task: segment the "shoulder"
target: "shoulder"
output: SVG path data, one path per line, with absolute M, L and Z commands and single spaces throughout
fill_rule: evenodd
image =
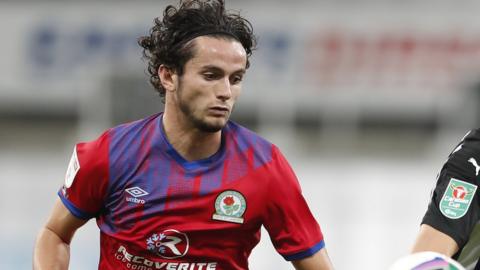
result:
M 229 121 L 226 127 L 227 134 L 232 137 L 242 146 L 246 146 L 254 144 L 258 144 L 258 143 L 271 146 L 273 144 L 255 132 L 239 124 L 232 121 Z
M 249 148 L 253 148 L 257 151 L 270 151 L 274 146 L 273 144 L 258 134 L 251 130 L 236 123 L 232 121 L 229 121 L 226 127 L 226 131 L 227 139 L 233 141 L 236 145 L 238 147 L 243 150 Z
M 476 159 L 480 159 L 480 129 L 475 129 L 468 132 L 460 141 L 456 146 L 454 150 L 449 155 L 447 163 L 452 163 L 452 162 L 456 163 L 464 161 L 467 157 L 467 163 L 470 158 Z
M 236 123 L 230 120 L 226 128 L 226 135 L 229 145 L 234 148 L 238 151 L 244 153 L 248 151 L 253 154 L 254 162 L 254 167 L 259 167 L 266 164 L 271 162 L 277 159 L 277 156 L 281 154 L 277 146 L 253 131 Z
M 130 122 L 121 124 L 108 129 L 103 132 L 100 136 L 93 140 L 89 141 L 80 142 L 79 144 L 87 144 L 91 147 L 98 146 L 102 144 L 109 143 L 114 140 L 118 140 L 127 137 L 131 137 L 139 133 L 144 132 L 150 128 L 153 129 L 157 123 L 159 119 L 160 114 L 156 114 L 145 118 Z
M 151 116 L 131 122 L 125 123 L 114 127 L 109 130 L 110 136 L 112 140 L 112 144 L 118 144 L 126 141 L 130 141 L 140 140 L 147 134 L 155 132 L 160 126 L 160 122 L 161 114 L 156 114 Z
M 155 131 L 155 127 L 158 126 L 158 121 L 159 114 L 132 122 L 119 125 L 111 128 L 105 131 L 97 138 L 91 141 L 81 142 L 76 145 L 75 149 L 78 154 L 89 160 L 89 162 L 100 163 L 104 163 L 111 159 L 113 154 L 122 152 L 126 150 L 126 148 L 131 148 L 140 145 L 139 143 Z M 100 153 L 103 158 L 100 162 L 99 155 Z
M 475 129 L 470 131 L 462 138 L 453 151 L 449 154 L 448 159 L 445 163 L 442 169 L 443 175 L 449 176 L 445 178 L 453 177 L 468 181 L 469 182 L 477 182 L 477 179 L 480 175 L 480 129 Z
M 480 129 L 474 129 L 472 130 L 471 130 L 465 135 L 460 143 L 460 145 L 467 146 L 465 150 L 470 151 L 478 155 L 480 151 Z

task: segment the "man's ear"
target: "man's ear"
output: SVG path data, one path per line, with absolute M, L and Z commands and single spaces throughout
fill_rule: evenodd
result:
M 161 65 L 158 70 L 158 74 L 159 76 L 160 82 L 166 91 L 175 91 L 176 89 L 178 77 L 176 73 L 170 68 L 166 67 L 165 65 Z

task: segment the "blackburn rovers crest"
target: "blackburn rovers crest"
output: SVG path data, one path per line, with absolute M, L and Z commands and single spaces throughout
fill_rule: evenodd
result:
M 218 195 L 215 201 L 215 212 L 212 217 L 212 219 L 216 220 L 236 223 L 243 224 L 244 221 L 243 216 L 246 210 L 246 201 L 243 195 L 236 191 L 232 190 L 228 190 L 223 192 Z

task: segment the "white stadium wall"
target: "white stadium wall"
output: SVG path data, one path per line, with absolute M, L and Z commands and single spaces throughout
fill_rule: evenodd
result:
M 405 114 L 425 115 L 435 113 L 437 107 L 453 110 L 461 105 L 462 91 L 471 84 L 477 83 L 480 55 L 480 20 L 475 12 L 478 6 L 410 4 L 367 1 L 362 4 L 336 4 L 326 1 L 287 1 L 233 2 L 228 5 L 243 12 L 253 23 L 260 42 L 252 60 L 253 64 L 247 76 L 242 102 L 259 106 L 264 119 L 289 117 L 294 111 L 311 110 L 328 115 L 344 115 L 349 118 L 358 113 Z M 113 4 L 107 2 L 54 2 L 0 3 L 0 31 L 4 36 L 0 45 L 2 56 L 0 63 L 0 105 L 25 104 L 45 104 L 45 109 L 63 108 L 66 104 L 77 105 L 81 96 L 78 92 L 88 88 L 96 92 L 105 90 L 104 80 L 113 74 L 145 78 L 144 64 L 140 59 L 140 48 L 134 43 L 138 36 L 146 34 L 153 18 L 161 13 L 162 4 L 151 2 L 141 4 L 124 1 Z

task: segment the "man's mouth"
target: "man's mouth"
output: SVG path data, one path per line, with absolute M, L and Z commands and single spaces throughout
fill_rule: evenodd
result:
M 227 106 L 212 106 L 214 107 L 210 107 L 209 110 L 211 112 L 215 115 L 219 115 L 223 116 L 229 113 L 230 110 L 229 109 Z

